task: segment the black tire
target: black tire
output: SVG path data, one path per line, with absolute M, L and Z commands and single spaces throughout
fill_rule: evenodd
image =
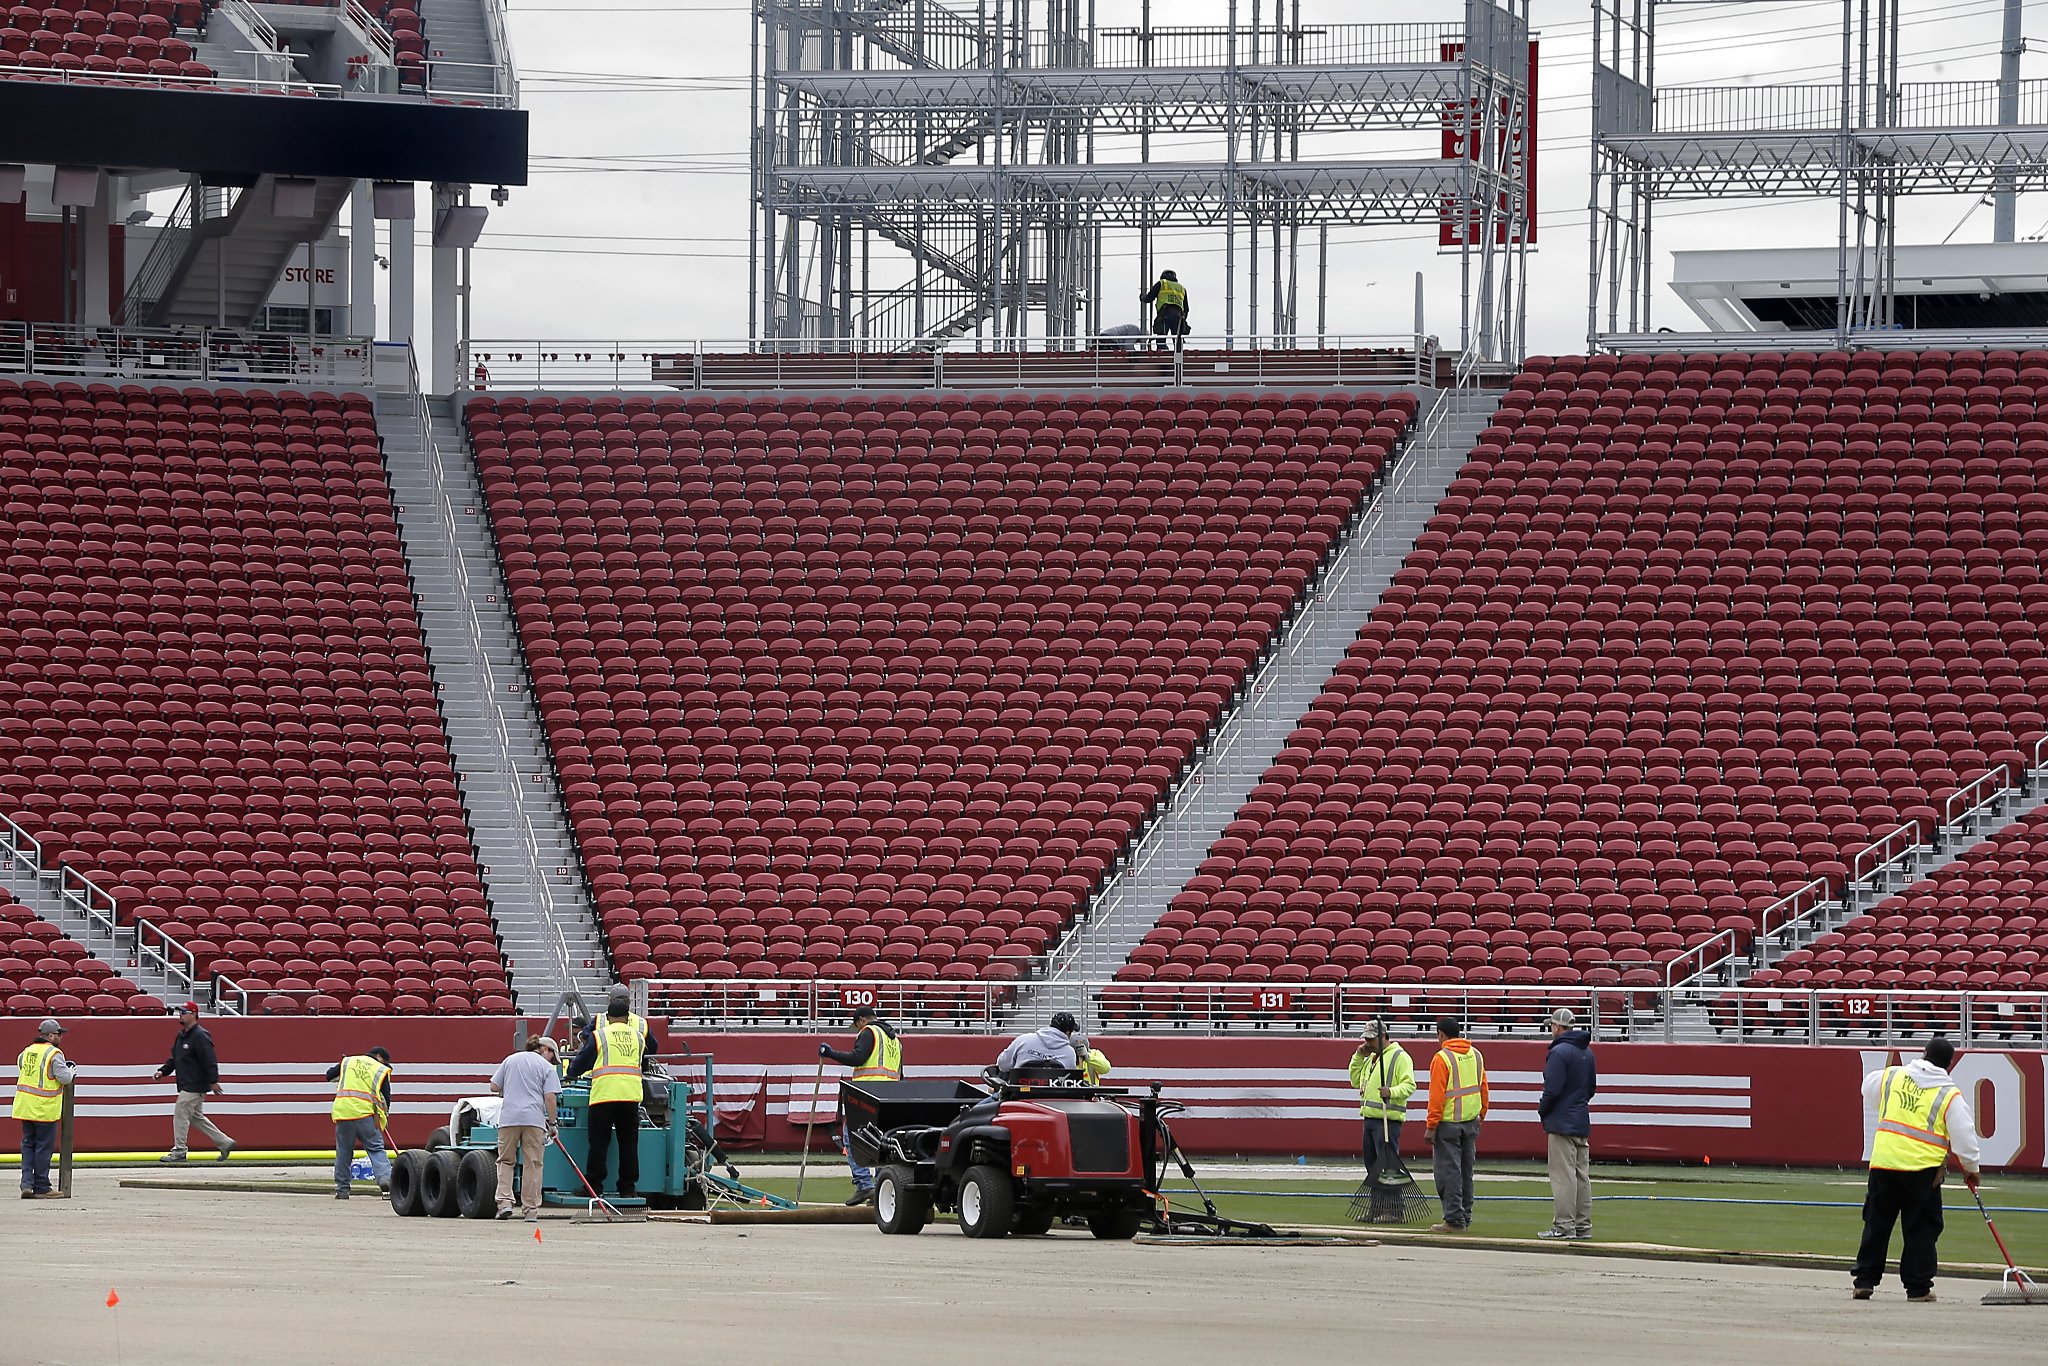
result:
M 471 1150 L 462 1154 L 457 1165 L 456 1184 L 456 1200 L 461 1217 L 472 1219 L 492 1219 L 496 1212 L 496 1162 L 492 1155 L 482 1150 Z
M 963 1233 L 974 1238 L 999 1238 L 1009 1234 L 1015 1215 L 1015 1190 L 1009 1175 L 1002 1167 L 983 1164 L 969 1167 L 962 1181 L 958 1198 L 959 1223 Z
M 928 1224 L 932 1211 L 932 1198 L 929 1191 L 914 1189 L 911 1168 L 897 1164 L 882 1167 L 877 1175 L 873 1200 L 877 1227 L 887 1235 L 916 1235 Z
M 425 1145 L 425 1149 L 430 1152 L 438 1151 L 450 1147 L 452 1139 L 448 1126 L 440 1126 L 431 1131 Z
M 1130 1240 L 1140 1231 L 1144 1216 L 1143 1211 L 1134 1209 L 1099 1211 L 1087 1217 L 1089 1228 L 1094 1237 L 1101 1240 Z
M 446 1149 L 426 1156 L 422 1164 L 420 1184 L 422 1204 L 427 1215 L 436 1218 L 455 1218 L 460 1212 L 457 1199 L 458 1187 L 458 1154 Z
M 426 1213 L 422 1195 L 422 1170 L 424 1155 L 415 1150 L 407 1150 L 396 1154 L 391 1163 L 389 1199 L 395 1212 L 402 1217 L 419 1217 Z
M 1027 1207 L 1016 1210 L 1011 1229 L 1012 1236 L 1039 1236 L 1049 1232 L 1055 1220 L 1055 1211 L 1049 1207 Z

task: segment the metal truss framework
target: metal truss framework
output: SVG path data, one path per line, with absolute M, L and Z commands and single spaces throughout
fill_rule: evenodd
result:
M 1655 205 L 1671 200 L 1833 199 L 1838 210 L 1837 346 L 1857 329 L 1893 327 L 1897 200 L 1904 195 L 1973 195 L 2048 190 L 2048 81 L 1899 81 L 1899 0 L 1842 0 L 1840 79 L 1829 84 L 1658 87 L 1655 81 L 1657 8 L 1681 0 L 1594 0 L 1593 119 L 1588 344 L 1653 333 L 1651 268 Z M 1764 0 L 1685 0 L 1691 7 L 1715 2 L 1735 10 Z
M 1092 0 L 755 0 L 753 327 L 756 337 L 917 337 L 930 347 L 967 335 L 1082 339 L 1103 329 L 1106 232 L 1136 234 L 1139 278 L 1152 278 L 1155 232 L 1193 227 L 1220 231 L 1224 249 L 1223 332 L 1301 336 L 1303 233 L 1313 254 L 1315 333 L 1327 327 L 1328 230 L 1332 225 L 1436 224 L 1460 263 L 1462 346 L 1494 360 L 1521 354 L 1525 256 L 1522 157 L 1531 129 L 1527 0 L 1461 0 L 1462 23 L 1302 25 L 1298 0 L 1232 0 L 1224 27 L 1154 26 L 1148 0 L 1137 28 L 1098 28 Z M 1407 132 L 1403 157 L 1334 160 L 1317 151 L 1317 136 Z M 1414 132 L 1456 138 L 1469 155 L 1415 160 Z M 1154 139 L 1171 136 L 1173 161 L 1154 157 Z M 1189 138 L 1215 144 L 1198 159 L 1185 159 Z

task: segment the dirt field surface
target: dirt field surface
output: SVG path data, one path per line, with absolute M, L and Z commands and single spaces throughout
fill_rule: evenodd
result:
M 867 1227 L 734 1228 L 652 1223 L 614 1227 L 399 1219 L 377 1198 L 118 1189 L 118 1171 L 81 1172 L 74 1201 L 0 1205 L 10 1313 L 0 1340 L 5 1366 L 260 1366 L 450 1361 L 931 1362 L 1360 1362 L 1392 1342 L 1433 1362 L 1859 1363 L 1894 1355 L 1902 1342 L 1938 1343 L 1943 1362 L 2042 1362 L 2048 1311 L 1980 1307 L 1984 1281 L 1944 1280 L 1936 1306 L 1908 1306 L 1894 1279 L 1869 1303 L 1852 1303 L 1841 1274 L 1430 1248 L 1176 1248 L 1098 1243 L 1082 1232 L 977 1243 L 940 1224 L 915 1238 L 888 1238 Z

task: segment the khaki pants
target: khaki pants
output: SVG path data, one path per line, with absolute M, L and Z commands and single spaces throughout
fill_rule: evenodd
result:
M 545 1129 L 539 1126 L 516 1125 L 499 1128 L 498 1135 L 497 1180 L 496 1201 L 498 1209 L 511 1209 L 514 1202 L 514 1164 L 523 1157 L 524 1173 L 520 1202 L 526 1212 L 537 1212 L 540 1207 L 543 1187 L 542 1169 L 544 1157 Z
M 1589 1235 L 1591 1230 L 1590 1177 L 1590 1151 L 1588 1138 L 1548 1134 L 1548 1173 L 1553 1195 L 1553 1231 L 1564 1234 Z
M 220 1150 L 224 1152 L 234 1148 L 234 1141 L 205 1116 L 203 1109 L 207 1094 L 179 1091 L 174 1105 L 172 1153 L 187 1154 L 189 1130 L 195 1126 Z

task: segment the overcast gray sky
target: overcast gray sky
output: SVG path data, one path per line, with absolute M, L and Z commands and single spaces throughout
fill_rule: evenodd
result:
M 532 121 L 533 182 L 493 215 L 474 261 L 473 336 L 671 340 L 746 336 L 750 23 L 746 0 L 511 0 L 514 48 Z M 1586 0 L 1534 0 L 1533 17 L 1542 42 L 1540 169 L 1541 246 L 1532 261 L 1530 346 L 1535 352 L 1583 349 L 1585 326 L 1590 7 Z M 1659 84 L 1829 82 L 1838 66 L 1840 0 L 1670 5 L 1660 11 Z M 1437 256 L 1434 227 L 1333 230 L 1331 301 L 1332 330 L 1406 331 L 1414 271 L 1426 272 L 1431 331 L 1456 335 L 1456 259 Z M 1672 250 L 1736 245 L 1820 245 L 1836 240 L 1833 200 L 1761 208 L 1683 205 L 1658 218 L 1658 322 L 1686 326 L 1691 317 L 1665 288 Z M 1995 77 L 2003 0 L 1903 0 L 1905 79 L 1929 81 Z M 1305 21 L 1350 23 L 1456 19 L 1461 0 L 1304 0 Z M 1954 197 L 1910 203 L 1902 215 L 1902 243 L 1937 242 L 1970 213 L 1955 241 L 1990 240 L 1991 211 Z M 1196 291 L 1220 292 L 1221 238 L 1194 232 L 1174 243 L 1174 260 Z M 1222 23 L 1227 0 L 1154 0 L 1154 23 Z M 1433 138 L 1393 135 L 1325 154 L 1434 155 Z M 2048 74 L 2048 0 L 2029 0 L 2026 24 L 2045 52 L 2026 58 L 2025 75 Z M 1138 263 L 1130 252 L 1111 256 L 1107 294 L 1136 296 Z M 2018 232 L 2025 238 L 2048 230 L 2048 195 L 2022 199 Z M 1102 25 L 1130 21 L 1136 0 L 1097 0 Z

